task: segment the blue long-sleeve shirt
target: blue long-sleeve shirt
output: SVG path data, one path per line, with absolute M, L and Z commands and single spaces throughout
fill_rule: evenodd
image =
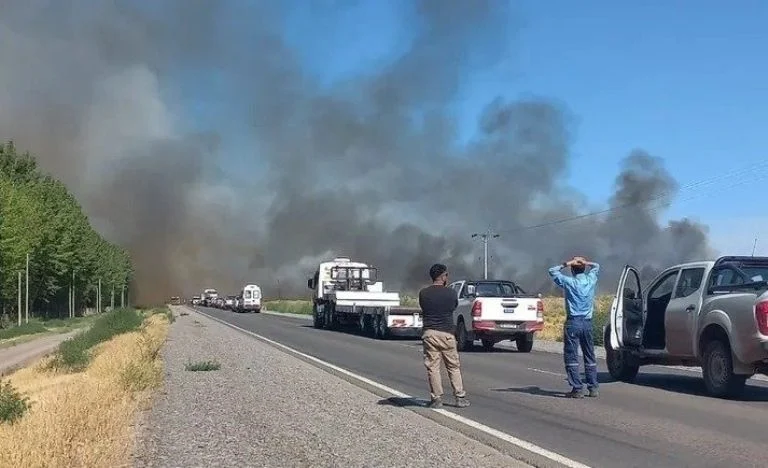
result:
M 565 301 L 565 305 L 567 317 L 583 317 L 587 319 L 591 319 L 593 314 L 594 300 L 600 267 L 598 263 L 590 263 L 591 268 L 587 272 L 578 274 L 572 277 L 564 275 L 561 271 L 564 266 L 560 265 L 553 266 L 549 270 L 549 274 L 552 278 L 554 283 L 564 289 Z

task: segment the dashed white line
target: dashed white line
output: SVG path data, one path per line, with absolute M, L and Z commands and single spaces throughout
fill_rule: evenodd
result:
M 495 429 L 478 422 L 443 409 L 431 409 L 440 414 L 457 422 L 461 423 L 523 449 L 549 459 L 570 468 L 590 468 L 589 466 L 534 444 Z M 390 387 L 349 371 L 340 367 L 280 343 L 207 314 L 198 310 L 193 310 L 213 320 L 285 350 L 340 373 L 397 397 L 411 400 L 413 397 Z
M 533 368 L 527 368 L 527 370 L 540 373 L 552 375 L 562 377 L 566 377 L 566 374 L 560 373 L 544 370 Z

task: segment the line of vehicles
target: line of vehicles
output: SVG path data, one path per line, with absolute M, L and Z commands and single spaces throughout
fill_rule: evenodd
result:
M 666 268 L 645 285 L 641 284 L 639 268 L 627 264 L 620 276 L 607 323 L 602 330 L 608 371 L 614 379 L 632 383 L 642 366 L 652 365 L 701 367 L 707 393 L 719 397 L 735 397 L 742 391 L 747 379 L 757 374 L 768 374 L 768 257 L 721 256 L 715 260 L 684 263 Z M 419 307 L 402 306 L 399 292 L 386 291 L 375 267 L 346 257 L 339 257 L 320 263 L 306 284 L 312 292 L 312 320 L 314 328 L 334 330 L 350 327 L 379 340 L 395 336 L 420 337 L 423 323 Z M 501 341 L 512 340 L 519 351 L 526 353 L 532 350 L 536 332 L 544 328 L 544 303 L 540 294 L 529 294 L 513 281 L 462 279 L 448 285 L 457 295 L 458 305 L 454 313 L 455 336 L 460 351 L 472 350 L 478 340 L 487 352 Z M 238 295 L 220 298 L 216 290 L 207 288 L 192 304 L 238 311 L 261 311 L 261 289 L 256 285 L 246 285 Z
M 422 327 L 421 310 L 417 307 L 402 306 L 399 292 L 385 292 L 383 282 L 378 281 L 378 270 L 370 265 L 342 256 L 329 261 L 320 263 L 313 276 L 307 280 L 307 287 L 313 291 L 313 324 L 315 328 L 336 329 L 344 326 L 357 328 L 363 334 L 384 340 L 391 336 L 420 336 Z M 544 305 L 540 295 L 528 294 L 514 282 L 502 280 L 459 280 L 448 285 L 457 293 L 458 305 L 454 313 L 454 320 L 458 345 L 461 350 L 469 350 L 479 339 L 484 349 L 491 350 L 497 342 L 507 340 L 513 340 L 520 352 L 531 352 L 535 332 L 544 329 Z
M 201 295 L 192 297 L 192 305 L 206 307 L 210 307 L 242 313 L 253 312 L 257 313 L 261 312 L 262 306 L 262 289 L 256 284 L 248 283 L 236 295 L 220 296 L 217 290 L 213 288 L 206 288 Z

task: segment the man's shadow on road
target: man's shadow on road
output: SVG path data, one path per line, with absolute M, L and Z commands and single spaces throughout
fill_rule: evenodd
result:
M 390 397 L 378 401 L 378 405 L 401 407 L 406 408 L 411 407 L 418 407 L 425 408 L 429 402 L 427 399 L 423 399 L 412 397 Z M 444 401 L 443 406 L 448 407 L 454 407 L 455 405 L 452 401 L 448 400 L 449 401 Z

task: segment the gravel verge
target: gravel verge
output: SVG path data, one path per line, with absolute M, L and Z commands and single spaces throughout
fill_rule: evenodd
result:
M 528 465 L 404 408 L 380 404 L 381 398 L 271 346 L 196 313 L 177 317 L 171 328 L 163 356 L 166 376 L 164 389 L 140 420 L 133 466 L 224 467 L 422 467 L 445 466 L 479 467 L 484 466 L 524 467 Z M 194 372 L 185 370 L 186 363 L 215 360 L 222 365 L 219 370 Z

